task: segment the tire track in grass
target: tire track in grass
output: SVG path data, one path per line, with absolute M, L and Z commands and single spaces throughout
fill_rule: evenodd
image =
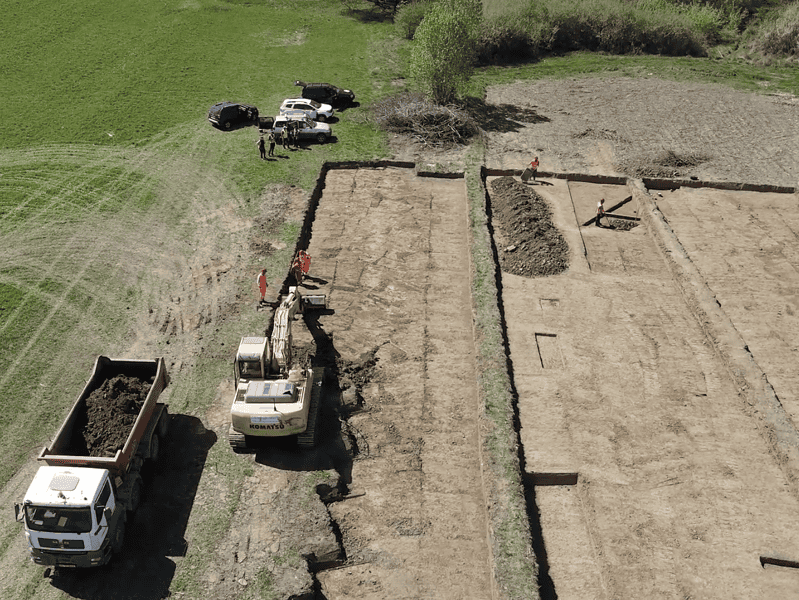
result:
M 46 208 L 0 237 L 0 247 L 17 249 L 16 253 L 4 253 L 5 259 L 0 259 L 0 269 L 26 266 L 42 274 L 38 284 L 53 276 L 62 258 L 76 248 L 84 246 L 81 236 L 85 233 L 83 228 L 69 235 L 68 239 L 59 244 L 53 244 L 53 237 L 58 235 L 58 230 L 54 230 L 46 217 L 48 213 L 58 214 L 57 209 L 64 206 L 59 201 L 59 196 L 55 195 L 53 201 Z M 94 157 L 83 167 L 69 175 L 62 186 L 57 180 L 33 194 L 22 206 L 30 205 L 31 200 L 41 196 L 51 189 L 68 190 L 66 194 L 71 195 L 85 186 L 74 182 L 82 176 L 99 170 L 110 163 L 113 157 L 100 155 L 97 148 L 91 148 Z M 0 161 L 0 169 L 4 169 L 9 165 L 38 164 L 39 160 L 33 160 L 41 150 L 18 152 L 23 158 L 8 160 L 9 156 L 14 157 L 14 153 L 5 155 Z M 36 239 L 47 240 L 51 242 L 41 256 L 35 251 L 31 252 L 26 244 L 19 244 L 17 240 Z M 0 337 L 4 334 L 24 309 L 27 300 L 23 299 L 19 306 L 8 317 L 0 327 Z M 78 220 L 84 222 L 101 211 L 105 202 L 99 202 L 90 210 L 77 209 L 82 213 Z M 57 258 L 51 257 L 50 252 L 53 247 L 61 247 Z M 92 289 L 92 297 L 96 297 L 101 291 L 97 289 Z M 0 390 L 4 385 L 7 377 L 1 377 L 0 382 Z M 28 223 L 33 223 L 35 227 L 29 228 L 23 227 Z M 70 148 L 68 155 L 73 157 L 76 153 Z M 48 148 L 48 156 L 52 157 L 54 152 Z M 31 285 L 31 289 L 37 290 L 40 285 Z M 73 286 L 67 289 L 65 293 L 72 292 Z M 81 277 L 88 269 L 83 269 L 80 273 Z M 62 302 L 58 301 L 55 306 L 60 307 Z M 97 233 L 92 231 L 92 238 Z
M 65 231 L 63 227 L 53 230 L 50 236 L 44 233 L 50 229 L 46 224 L 46 210 L 26 222 L 34 225 L 26 230 L 22 224 L 0 238 L 0 246 L 13 247 L 12 240 L 49 240 L 47 248 L 16 244 L 16 250 L 0 262 L 0 269 L 11 267 L 25 269 L 39 276 L 20 286 L 25 292 L 25 296 L 0 327 L 0 336 L 6 334 L 11 327 L 18 326 L 29 305 L 41 296 L 41 290 L 46 280 L 66 281 L 59 293 L 46 296 L 50 307 L 47 313 L 37 318 L 38 324 L 0 378 L 0 389 L 10 389 L 13 378 L 23 371 L 21 365 L 29 363 L 30 357 L 43 338 L 52 331 L 54 320 L 65 311 L 73 315 L 82 313 L 88 321 L 96 314 L 119 303 L 117 290 L 108 285 L 123 264 L 130 245 L 122 244 L 116 235 L 102 235 L 103 218 L 101 213 L 107 201 L 115 200 L 114 194 L 110 194 L 89 209 L 80 211 L 78 228 Z M 137 151 L 128 162 L 125 156 L 114 149 L 114 155 L 108 156 L 99 151 L 94 151 L 85 166 L 69 173 L 63 186 L 54 181 L 47 189 L 66 189 L 69 195 L 82 187 L 76 180 L 82 174 L 92 173 L 126 160 L 130 171 L 153 171 L 141 180 L 131 196 L 138 197 L 147 194 L 153 182 L 163 178 L 166 163 L 146 151 Z M 1 165 L 16 164 L 36 164 L 36 150 L 4 155 Z M 21 429 L 36 403 L 33 395 L 18 416 L 7 424 L 6 429 Z M 87 275 L 93 272 L 103 272 L 102 264 L 115 264 L 108 276 L 94 284 Z M 70 308 L 70 299 L 82 292 L 92 299 L 90 305 Z M 47 210 L 61 206 L 57 196 Z M 132 225 L 127 228 L 123 227 L 135 239 L 136 232 Z M 75 319 L 71 329 L 79 326 L 81 319 Z M 75 156 L 74 148 L 66 151 L 71 158 Z M 55 257 L 50 254 L 53 248 L 60 248 Z M 48 155 L 58 154 L 48 148 Z M 154 211 L 152 206 L 144 214 Z M 65 272 L 70 274 L 65 278 L 61 275 Z
M 185 348 L 200 344 L 195 329 L 223 317 L 223 300 L 236 297 L 236 278 L 226 274 L 238 252 L 236 231 L 249 225 L 236 214 L 245 202 L 217 173 L 181 156 L 189 132 L 169 132 L 143 150 L 110 157 L 94 154 L 80 172 L 88 173 L 94 168 L 113 169 L 124 159 L 126 171 L 142 173 L 127 189 L 113 183 L 103 188 L 112 203 L 121 195 L 131 193 L 117 216 L 101 214 L 106 205 L 104 197 L 89 210 L 76 211 L 71 203 L 54 198 L 46 212 L 0 236 L 0 245 L 11 250 L 0 258 L 0 269 L 16 267 L 24 270 L 19 273 L 0 275 L 0 280 L 25 287 L 27 303 L 45 298 L 50 307 L 0 380 L 0 390 L 7 390 L 31 370 L 25 365 L 42 356 L 40 348 L 56 349 L 57 354 L 46 360 L 47 372 L 34 374 L 47 388 L 79 388 L 78 378 L 86 379 L 89 371 L 62 376 L 79 362 L 69 348 L 76 347 L 81 357 L 92 342 L 94 322 L 108 321 L 109 313 L 118 312 L 125 318 L 125 298 L 111 282 L 126 281 L 139 295 L 132 299 L 138 308 L 138 318 L 132 313 L 131 325 L 136 332 L 133 343 L 144 357 L 165 337 L 157 330 L 161 323 L 146 308 L 162 310 L 177 327 L 168 351 L 181 358 L 196 356 Z M 18 470 L 13 464 L 23 462 L 32 449 L 10 452 L 18 447 L 13 438 L 36 440 L 52 433 L 49 429 L 30 435 L 33 420 L 41 418 L 42 410 L 58 414 L 75 399 L 71 393 L 56 406 L 35 386 L 22 397 L 14 419 L 5 430 L 15 432 L 13 437 L 4 434 L 1 449 L 6 450 L 8 473 L 18 472 L 14 477 L 3 474 L 3 497 L 18 500 L 36 468 L 35 460 Z M 31 597 L 28 589 L 41 574 L 38 569 L 19 571 L 27 547 L 15 521 L 0 523 L 0 570 L 16 575 L 12 578 L 0 577 L 0 588 L 17 597 Z M 89 333 L 85 339 L 67 339 L 66 346 L 44 341 L 62 317 L 75 322 L 68 327 L 72 338 Z M 62 289 L 42 295 L 42 285 L 52 278 L 67 278 Z M 31 159 L 30 152 L 0 158 L 0 165 Z M 67 194 L 80 187 L 72 170 L 65 178 Z M 92 298 L 84 307 L 73 304 L 76 294 Z M 58 189 L 58 182 L 50 182 L 49 189 Z M 157 189 L 153 203 L 146 198 Z M 128 338 L 117 343 L 123 351 Z M 46 591 L 38 584 L 35 596 Z M 78 217 L 67 221 L 63 218 L 78 213 Z M 104 346 L 99 353 L 111 353 Z

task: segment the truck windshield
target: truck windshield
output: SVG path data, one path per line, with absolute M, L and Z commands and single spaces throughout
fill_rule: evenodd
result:
M 90 532 L 92 528 L 92 522 L 90 508 L 86 507 L 75 508 L 71 507 L 45 507 L 30 505 L 25 505 L 27 524 L 30 530 L 60 533 L 83 533 Z

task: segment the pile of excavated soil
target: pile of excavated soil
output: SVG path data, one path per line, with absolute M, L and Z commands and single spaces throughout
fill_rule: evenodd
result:
M 501 177 L 491 182 L 491 208 L 494 227 L 499 230 L 501 242 L 498 246 L 500 264 L 503 271 L 520 276 L 537 277 L 555 275 L 568 270 L 569 245 L 552 222 L 552 212 L 545 200 L 528 187 L 510 177 Z
M 107 380 L 86 399 L 86 409 L 87 423 L 81 432 L 86 444 L 88 455 L 97 457 L 112 456 L 123 447 L 151 387 L 151 384 L 134 377 L 120 375 Z

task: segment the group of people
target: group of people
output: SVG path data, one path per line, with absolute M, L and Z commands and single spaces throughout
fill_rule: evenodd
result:
M 270 130 L 266 141 L 262 132 L 256 143 L 260 154 L 260 158 L 265 160 L 269 157 L 274 156 L 274 150 L 276 145 L 281 145 L 284 149 L 288 149 L 292 145 L 297 147 L 297 141 L 295 131 L 289 128 L 285 128 L 277 133 L 273 130 Z M 268 154 L 266 148 L 267 140 L 269 145 Z

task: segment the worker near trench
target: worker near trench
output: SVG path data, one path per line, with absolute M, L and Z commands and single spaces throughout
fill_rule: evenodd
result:
M 266 269 L 264 267 L 258 275 L 256 280 L 260 293 L 260 298 L 259 303 L 262 304 L 265 302 L 265 295 L 268 285 L 266 273 Z
M 606 216 L 604 205 L 605 201 L 603 197 L 597 204 L 597 208 L 595 222 L 596 227 L 603 227 L 601 223 L 601 219 Z
M 522 173 L 521 178 L 523 183 L 527 183 L 531 178 L 534 182 L 536 179 L 537 171 L 539 164 L 538 156 L 535 156 L 533 160 L 529 164 Z
M 532 178 L 534 182 L 536 179 L 537 172 L 539 165 L 539 161 L 538 156 L 535 156 L 533 160 L 530 162 L 529 167 L 532 172 Z

